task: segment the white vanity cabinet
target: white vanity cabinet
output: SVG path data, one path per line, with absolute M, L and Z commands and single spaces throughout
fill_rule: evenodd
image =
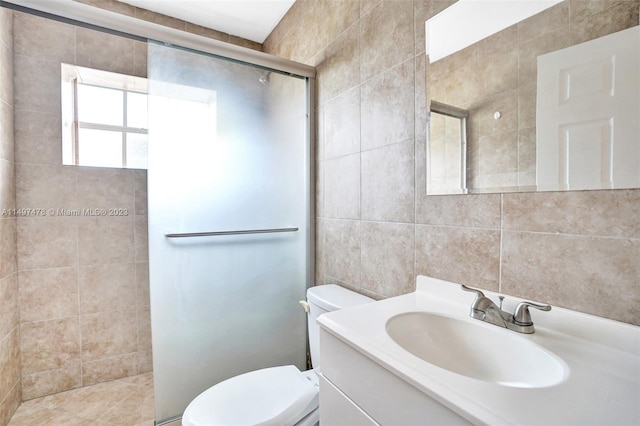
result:
M 411 385 L 407 381 L 390 372 L 326 330 L 321 328 L 320 341 L 321 364 L 320 401 L 320 426 L 408 425 L 442 424 L 453 425 L 466 425 L 470 423 L 437 401 Z
M 425 425 L 495 424 L 566 426 L 640 425 L 640 327 L 557 307 L 547 312 L 534 312 L 535 334 L 524 334 L 471 318 L 468 311 L 476 296 L 461 289 L 460 285 L 419 275 L 416 285 L 416 292 L 321 315 L 317 320 L 320 325 L 320 370 L 322 378 L 320 393 L 320 421 L 322 426 L 345 425 L 367 425 L 402 426 Z M 523 300 L 506 295 L 503 306 L 511 313 Z M 498 294 L 487 292 L 488 296 L 496 301 Z M 517 353 L 508 352 L 518 347 Z

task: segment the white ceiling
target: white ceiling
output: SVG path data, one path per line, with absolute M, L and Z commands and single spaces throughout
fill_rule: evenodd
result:
M 118 0 L 125 3 L 220 31 L 260 43 L 262 43 L 296 0 Z

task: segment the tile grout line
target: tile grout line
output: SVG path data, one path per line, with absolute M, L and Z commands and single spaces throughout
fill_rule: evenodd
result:
M 362 150 L 363 144 L 362 131 L 363 113 L 362 108 L 363 92 L 362 71 L 362 30 L 363 20 L 362 11 L 359 9 L 358 18 L 351 26 L 357 25 L 357 71 L 358 75 L 357 84 L 353 87 L 358 89 L 358 117 L 359 121 L 358 126 L 358 157 L 359 165 L 358 188 L 359 192 L 358 197 L 358 216 L 357 220 L 358 226 L 358 243 L 359 257 L 358 272 L 359 276 L 357 285 L 353 286 L 361 290 L 366 290 L 363 281 L 363 272 L 362 268 L 363 262 L 362 226 L 363 212 L 363 171 Z M 326 144 L 325 146 L 325 159 L 326 157 Z M 341 94 L 333 98 L 338 98 Z M 326 132 L 326 125 L 324 128 Z
M 76 235 L 76 282 L 77 290 L 78 312 L 77 316 L 78 320 L 78 334 L 80 354 L 79 365 L 80 363 L 80 387 L 84 387 L 83 369 L 84 365 L 83 346 L 81 313 L 82 309 L 81 305 L 80 260 L 79 228 L 79 224 L 75 223 Z M 78 185 L 79 173 L 75 173 L 75 200 L 77 205 L 78 197 Z M 77 29 L 74 31 L 76 39 L 76 50 L 77 48 Z
M 77 301 L 77 321 L 78 327 L 79 361 L 80 370 L 79 373 L 79 388 L 83 387 L 84 378 L 83 377 L 83 349 L 82 334 L 81 311 L 81 302 L 80 267 L 80 256 L 79 233 L 79 227 L 77 222 L 75 225 L 76 259 L 76 279 Z M 77 58 L 78 54 L 77 50 L 78 32 L 78 28 L 74 26 L 73 31 L 74 50 L 73 48 L 74 63 L 75 61 L 77 64 Z M 74 173 L 74 181 L 75 203 L 78 204 L 78 184 L 79 174 L 76 170 Z
M 503 253 L 503 240 L 504 218 L 504 212 L 503 208 L 504 200 L 504 194 L 500 194 L 500 226 L 499 230 L 500 234 L 499 243 L 499 259 L 498 282 L 498 292 L 502 294 L 502 275 Z
M 139 353 L 140 347 L 140 336 L 139 323 L 140 309 L 138 297 L 139 295 L 138 270 L 136 244 L 137 237 L 136 228 L 136 206 L 137 190 L 136 192 L 137 173 L 133 172 L 131 177 L 132 191 L 132 201 L 134 248 L 133 258 L 134 264 L 134 285 L 135 315 L 136 327 L 135 370 L 136 374 L 140 373 Z M 147 261 L 148 259 L 148 246 L 147 248 Z M 147 238 L 147 246 L 148 244 L 148 236 Z

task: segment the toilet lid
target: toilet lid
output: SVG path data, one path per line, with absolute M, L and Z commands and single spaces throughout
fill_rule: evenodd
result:
M 293 365 L 257 370 L 230 378 L 204 391 L 190 403 L 183 415 L 183 425 L 196 426 L 229 425 L 292 425 L 317 407 L 318 389 L 311 381 Z

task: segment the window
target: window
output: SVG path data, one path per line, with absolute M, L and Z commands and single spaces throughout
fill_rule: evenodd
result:
M 63 164 L 84 166 L 147 169 L 147 79 L 70 65 L 62 63 Z

